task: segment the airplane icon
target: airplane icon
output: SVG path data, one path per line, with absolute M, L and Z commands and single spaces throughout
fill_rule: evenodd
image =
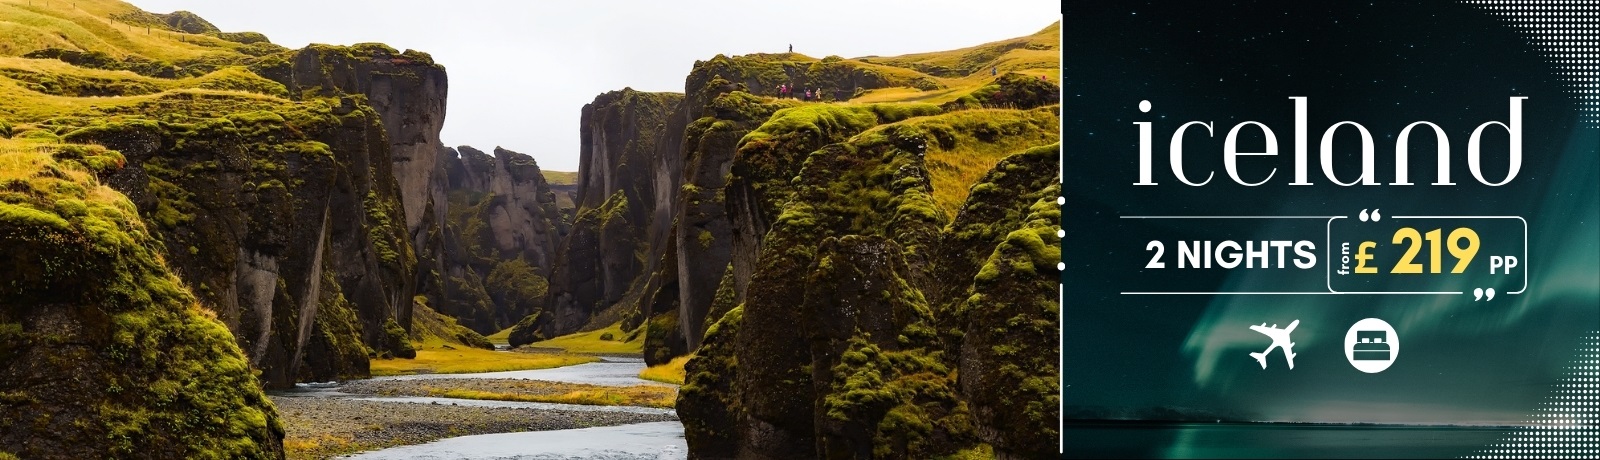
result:
M 1264 351 L 1259 353 L 1248 353 L 1251 357 L 1255 358 L 1261 365 L 1264 370 L 1267 366 L 1266 357 L 1274 348 L 1282 348 L 1290 369 L 1294 369 L 1294 354 L 1292 348 L 1295 344 L 1290 341 L 1289 335 L 1297 326 L 1300 321 L 1294 320 L 1285 328 L 1279 329 L 1275 323 L 1271 327 L 1267 327 L 1265 322 L 1260 325 L 1251 325 L 1250 329 L 1263 334 L 1271 338 L 1273 343 Z

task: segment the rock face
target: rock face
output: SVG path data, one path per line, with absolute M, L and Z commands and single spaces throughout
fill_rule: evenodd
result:
M 652 275 L 660 270 L 673 215 L 673 201 L 679 182 L 680 159 L 676 152 L 677 139 L 670 127 L 679 123 L 672 113 L 683 97 L 672 93 L 646 93 L 627 89 L 601 95 L 584 107 L 581 122 L 580 166 L 574 219 L 554 261 L 549 299 L 544 308 L 549 317 L 534 323 L 543 325 L 537 334 L 547 338 L 573 332 L 587 325 L 602 327 L 626 318 L 630 329 L 652 315 L 650 309 L 640 310 L 639 303 L 652 301 L 668 280 Z
M 107 183 L 129 195 L 169 249 L 167 259 L 237 336 L 241 348 L 269 386 L 284 387 L 302 379 L 328 380 L 367 375 L 367 349 L 384 350 L 383 323 L 409 310 L 415 261 L 400 218 L 398 198 L 383 128 L 372 109 L 354 104 L 334 106 L 327 100 L 272 107 L 272 112 L 241 112 L 219 119 L 205 118 L 202 107 L 169 106 L 167 113 L 188 123 L 129 121 L 92 126 L 67 134 L 67 141 L 99 144 L 124 152 L 129 167 L 107 176 Z M 304 366 L 309 350 L 317 350 L 316 366 Z
M 625 331 L 645 327 L 644 360 L 654 365 L 693 351 L 677 406 L 695 458 L 838 458 L 1041 457 L 1055 438 L 1057 351 L 1055 245 L 1050 242 L 1060 216 L 1055 207 L 1060 87 L 1038 77 L 1011 72 L 945 103 L 820 104 L 772 98 L 780 84 L 823 89 L 824 98 L 842 99 L 884 86 L 942 89 L 940 80 L 913 69 L 939 69 L 943 76 L 960 76 L 947 65 L 1001 62 L 1051 47 L 1053 26 L 1038 35 L 952 52 L 885 59 L 895 67 L 833 57 L 817 60 L 789 53 L 722 57 L 695 63 L 680 99 L 627 90 L 604 94 L 583 109 L 582 163 L 571 230 L 556 251 L 545 310 L 524 317 L 510 334 L 514 345 L 621 322 Z
M 548 289 L 548 270 L 565 227 L 550 190 L 533 157 L 496 147 L 492 156 L 466 145 L 455 149 L 447 149 L 440 159 L 442 175 L 437 188 L 445 198 L 430 204 L 432 212 L 441 215 L 425 241 L 437 240 L 441 252 L 422 254 L 422 265 L 432 272 L 424 275 L 423 289 L 442 313 L 455 317 L 466 326 L 481 333 L 494 333 L 541 309 Z
M 11 151 L 0 179 L 0 244 L 13 256 L 0 266 L 0 275 L 8 281 L 0 291 L 0 418 L 6 422 L 0 433 L 0 454 L 29 458 L 283 458 L 283 431 L 274 409 L 260 389 L 245 358 L 224 325 L 204 308 L 162 260 L 162 245 L 140 219 L 131 201 L 99 183 L 95 174 L 114 174 L 126 161 L 115 152 L 68 145 L 53 153 Z
M 291 96 L 357 94 L 363 95 L 382 121 L 390 147 L 391 171 L 398 185 L 405 218 L 405 227 L 414 247 L 421 247 L 427 230 L 422 224 L 434 196 L 436 171 L 442 163 L 439 155 L 444 151 L 439 136 L 445 119 L 448 78 L 443 67 L 435 64 L 426 53 L 409 50 L 399 52 L 383 44 L 365 43 L 347 47 L 323 45 L 313 45 L 295 52 L 285 65 L 264 68 L 263 74 L 283 84 Z M 402 324 L 408 318 L 402 315 Z
M 994 126 L 1055 126 L 1022 121 L 1056 114 L 1036 111 L 974 116 L 962 112 L 897 119 L 887 108 L 862 108 L 880 113 L 858 118 L 861 124 L 818 122 L 840 132 L 860 132 L 847 140 L 816 147 L 829 131 L 782 119 L 804 115 L 813 120 L 848 120 L 844 111 L 825 117 L 780 110 L 766 126 L 743 140 L 729 189 L 738 230 L 775 214 L 764 237 L 755 242 L 756 253 L 742 301 L 716 301 L 736 305 L 713 324 L 716 330 L 687 365 L 688 379 L 678 403 L 691 451 L 704 458 L 934 458 L 985 445 L 999 457 L 1032 458 L 1049 454 L 1046 441 L 1054 440 L 1056 351 L 1049 345 L 1059 333 L 1053 290 L 1057 245 L 1044 243 L 1059 227 L 1054 203 L 1057 145 L 1020 151 L 997 163 L 975 186 L 951 225 L 936 201 L 935 175 L 928 166 L 952 152 L 1001 149 L 1013 135 L 1032 143 L 1036 134 L 978 135 Z M 787 164 L 801 164 L 793 182 L 768 181 Z
M 399 53 L 383 45 L 367 44 L 351 47 L 316 46 L 259 59 L 250 68 L 265 79 L 243 71 L 239 78 L 296 100 L 239 98 L 223 95 L 170 94 L 137 105 L 120 107 L 115 121 L 84 123 L 62 136 L 64 141 L 99 144 L 123 152 L 129 166 L 106 177 L 107 184 L 129 195 L 168 249 L 166 259 L 234 333 L 250 364 L 262 371 L 261 380 L 270 387 L 286 387 L 301 379 L 323 381 L 367 376 L 368 353 L 400 355 L 418 282 L 416 242 L 421 241 L 438 161 L 438 128 L 443 119 L 445 73 L 422 52 Z
M 846 97 L 855 91 L 909 83 L 863 69 L 859 64 L 835 60 L 816 61 L 802 56 L 757 54 L 730 58 L 722 55 L 696 64 L 686 80 L 684 96 L 623 90 L 602 95 L 584 109 L 580 176 L 572 229 L 556 258 L 547 310 L 552 316 L 530 324 L 543 324 L 537 336 L 548 337 L 620 322 L 628 329 L 644 324 L 654 326 L 644 352 L 647 363 L 658 364 L 698 347 L 711 318 L 715 298 L 742 298 L 743 282 L 736 286 L 723 276 L 733 270 L 737 228 L 728 215 L 727 185 L 740 141 L 781 109 L 799 104 L 793 100 L 765 100 L 753 94 L 775 94 L 779 84 L 804 84 L 836 89 Z M 725 305 L 717 312 L 725 312 L 734 305 Z

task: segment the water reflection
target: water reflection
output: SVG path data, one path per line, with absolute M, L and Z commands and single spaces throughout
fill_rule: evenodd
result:
M 678 422 L 656 422 L 605 427 L 467 436 L 445 439 L 425 444 L 398 447 L 369 452 L 341 458 L 356 459 L 512 459 L 523 460 L 588 459 L 613 460 L 678 460 L 687 458 L 686 443 L 683 437 L 683 425 Z M 540 453 L 527 453 L 531 446 L 536 446 Z

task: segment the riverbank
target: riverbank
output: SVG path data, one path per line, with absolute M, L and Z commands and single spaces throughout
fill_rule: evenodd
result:
M 319 459 L 398 446 L 417 445 L 443 439 L 486 434 L 562 430 L 669 422 L 674 428 L 681 443 L 681 427 L 672 408 L 678 388 L 637 378 L 645 366 L 637 357 L 596 357 L 597 362 L 552 368 L 503 372 L 403 375 L 325 384 L 302 384 L 296 390 L 271 393 L 286 429 L 285 445 L 290 459 Z M 586 440 L 596 449 L 612 445 L 605 437 Z M 628 436 L 653 444 L 662 433 Z M 526 353 L 483 351 L 499 356 L 522 355 Z M 384 450 L 393 455 L 412 455 Z
M 275 395 L 270 397 L 277 407 L 285 428 L 285 448 L 290 459 L 320 459 L 395 446 L 420 444 L 451 437 L 481 434 L 570 429 L 678 420 L 676 416 L 668 413 L 641 413 L 614 411 L 557 410 L 513 407 L 485 407 L 461 404 L 361 400 L 342 397 L 302 397 Z
M 619 405 L 664 408 L 672 408 L 677 394 L 677 387 L 655 385 L 612 386 L 519 379 L 483 379 L 439 378 L 435 379 L 393 379 L 353 381 L 341 387 L 341 391 L 354 394 L 388 396 L 440 397 L 468 399 L 598 405 Z
M 418 349 L 415 359 L 375 359 L 371 361 L 370 370 L 373 376 L 462 373 L 477 373 L 554 368 L 598 361 L 597 356 L 558 352 L 506 352 L 464 347 L 435 346 Z

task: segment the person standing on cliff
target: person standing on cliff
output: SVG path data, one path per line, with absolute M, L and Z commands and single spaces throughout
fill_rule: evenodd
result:
M 777 90 L 779 99 L 780 98 L 782 98 L 784 94 L 786 86 L 784 84 L 780 84 L 779 88 Z
M 789 53 L 793 53 L 793 48 L 792 44 L 789 44 L 788 47 L 788 51 Z

